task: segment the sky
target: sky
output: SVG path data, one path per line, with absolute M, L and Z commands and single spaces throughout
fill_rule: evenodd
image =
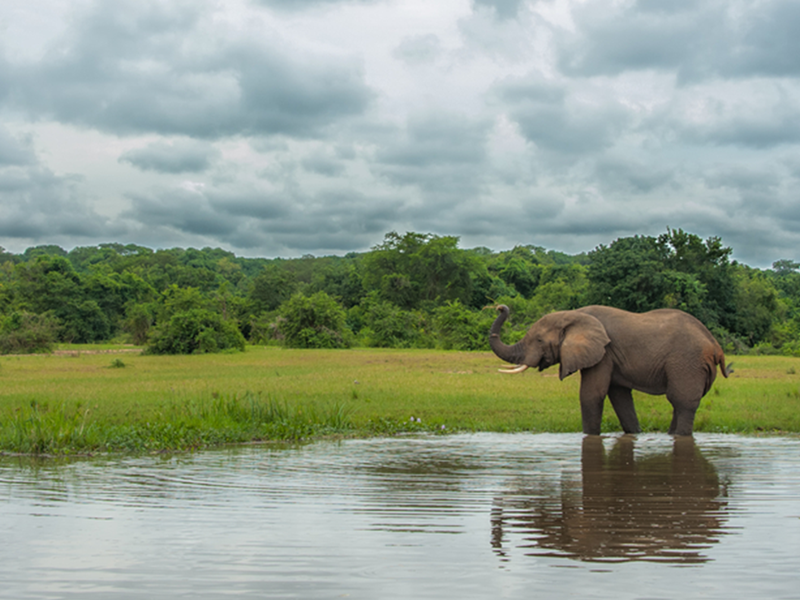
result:
M 793 0 L 117 0 L 4 0 L 0 5 L 0 246 L 15 253 L 39 244 L 57 244 L 66 249 L 108 242 L 132 243 L 155 248 L 217 246 L 249 258 L 342 255 L 375 247 L 389 231 L 459 235 L 461 248 L 484 246 L 497 251 L 530 244 L 574 254 L 632 235 L 656 235 L 678 227 L 702 237 L 718 236 L 740 262 L 765 269 L 778 259 L 800 260 L 800 2 Z

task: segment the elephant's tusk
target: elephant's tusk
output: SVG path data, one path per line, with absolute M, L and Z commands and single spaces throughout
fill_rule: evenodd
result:
M 524 371 L 529 368 L 529 365 L 524 364 L 518 365 L 514 368 L 510 368 L 498 369 L 499 372 L 506 374 L 513 374 L 520 373 Z

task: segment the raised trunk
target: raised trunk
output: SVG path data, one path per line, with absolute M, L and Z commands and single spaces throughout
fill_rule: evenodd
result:
M 500 359 L 513 364 L 521 364 L 525 355 L 525 349 L 522 342 L 510 346 L 503 343 L 500 338 L 500 333 L 503 323 L 507 320 L 509 313 L 508 307 L 504 305 L 499 305 L 497 309 L 499 313 L 492 325 L 490 331 L 489 343 L 491 348 Z

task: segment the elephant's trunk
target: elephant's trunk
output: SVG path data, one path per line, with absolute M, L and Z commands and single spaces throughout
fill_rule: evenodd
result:
M 525 356 L 525 349 L 522 341 L 510 347 L 503 343 L 500 338 L 500 332 L 503 324 L 507 319 L 509 315 L 509 307 L 500 304 L 497 308 L 499 314 L 491 326 L 489 339 L 490 347 L 499 358 L 507 362 L 514 364 L 521 364 Z

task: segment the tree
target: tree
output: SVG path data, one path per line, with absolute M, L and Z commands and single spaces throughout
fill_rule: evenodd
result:
M 130 334 L 133 343 L 139 345 L 146 344 L 150 330 L 155 321 L 154 314 L 154 309 L 152 304 L 135 304 L 130 306 L 127 312 L 123 327 L 126 332 Z
M 800 267 L 800 263 L 785 259 L 775 261 L 772 266 L 774 273 L 779 277 L 786 277 L 796 273 Z
M 618 239 L 609 246 L 600 245 L 589 254 L 590 262 L 587 275 L 590 284 L 589 303 L 607 305 L 635 312 L 642 312 L 663 307 L 665 294 L 669 291 L 664 273 L 668 250 L 656 239 L 645 235 Z
M 128 312 L 132 306 L 150 304 L 157 296 L 155 290 L 139 276 L 131 272 L 118 273 L 101 268 L 94 268 L 91 274 L 82 277 L 82 284 L 86 299 L 95 302 L 106 317 L 110 328 L 110 335 L 115 335 L 118 330 L 123 327 Z
M 475 259 L 472 255 L 457 249 L 458 238 L 450 236 L 443 237 L 409 232 L 401 236 L 394 231 L 386 235 L 383 243 L 375 247 L 363 258 L 363 285 L 366 290 L 377 290 L 381 299 L 388 301 L 406 310 L 416 308 L 439 305 L 449 300 L 459 300 L 466 304 L 471 301 L 473 284 L 471 274 Z
M 263 267 L 261 271 L 252 281 L 248 295 L 252 310 L 255 315 L 275 310 L 295 293 L 297 285 L 296 278 L 286 267 L 283 261 L 277 261 Z
M 176 284 L 172 284 L 162 293 L 157 316 L 159 321 L 166 321 L 173 315 L 177 313 L 198 309 L 202 309 L 206 310 L 210 307 L 211 301 L 199 289 L 192 287 L 180 287 Z
M 538 259 L 530 247 L 517 246 L 509 252 L 501 253 L 497 261 L 500 266 L 498 276 L 508 284 L 512 286 L 521 294 L 528 299 L 532 296 L 539 282 L 541 271 Z
M 23 261 L 29 261 L 41 256 L 50 256 L 66 258 L 67 252 L 59 246 L 55 245 L 39 245 L 39 246 L 27 248 L 22 255 Z
M 15 272 L 19 307 L 37 314 L 49 312 L 54 316 L 59 324 L 58 338 L 64 341 L 79 343 L 94 342 L 110 338 L 111 329 L 110 321 L 95 300 L 88 298 L 83 281 L 66 258 L 57 255 L 41 254 L 31 261 L 17 265 Z
M 609 305 L 637 312 L 666 307 L 680 308 L 694 315 L 709 326 L 719 326 L 734 331 L 736 307 L 734 303 L 735 287 L 733 276 L 734 265 L 730 262 L 731 249 L 723 246 L 719 238 L 711 237 L 704 241 L 696 235 L 687 233 L 680 229 L 669 230 L 658 237 L 638 236 L 617 239 L 608 247 L 600 246 L 589 254 L 590 302 Z
M 703 288 L 702 301 L 687 305 L 687 310 L 707 324 L 718 324 L 730 330 L 735 330 L 735 317 L 736 307 L 734 301 L 735 294 L 734 267 L 730 262 L 731 248 L 723 246 L 720 237 L 713 236 L 704 241 L 699 236 L 679 230 L 668 229 L 667 233 L 659 235 L 658 242 L 666 251 L 664 270 L 692 275 Z M 685 282 L 686 278 L 673 277 L 669 278 L 674 282 Z M 667 282 L 667 294 L 676 287 Z
M 281 320 L 280 329 L 284 336 L 286 346 L 297 348 L 341 348 L 349 346 L 349 342 L 346 329 L 344 309 L 333 299 L 324 292 L 318 292 L 309 297 L 297 293 L 280 307 Z
M 311 282 L 311 288 L 313 292 L 322 291 L 335 298 L 347 309 L 357 305 L 361 302 L 365 295 L 360 268 L 360 261 L 357 255 L 352 255 L 348 258 L 328 257 L 317 260 L 317 266 L 314 271 Z
M 736 310 L 732 320 L 732 330 L 746 341 L 748 345 L 752 346 L 766 339 L 774 323 L 779 316 L 778 292 L 773 284 L 766 275 L 753 269 L 746 269 L 742 268 L 738 272 L 734 302 Z

